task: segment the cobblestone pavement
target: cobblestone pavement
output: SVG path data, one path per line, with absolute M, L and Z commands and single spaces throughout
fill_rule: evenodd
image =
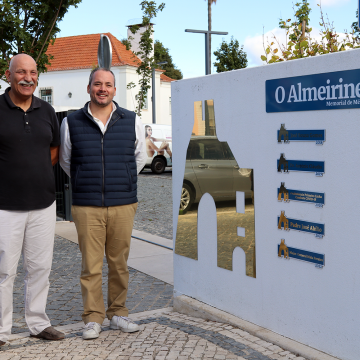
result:
M 172 181 L 171 173 L 166 173 L 159 175 L 155 175 L 145 171 L 138 176 L 138 197 L 139 203 L 136 215 L 134 221 L 134 229 L 160 236 L 165 238 L 172 239 L 173 228 L 172 221 Z
M 81 333 L 79 325 L 61 329 L 67 333 L 65 340 L 56 342 L 44 341 L 27 337 L 16 339 L 0 348 L 0 356 L 2 360 L 14 359 L 51 359 L 58 360 L 63 359 L 72 360 L 89 359 L 158 360 L 212 359 L 251 360 L 269 360 L 273 359 L 282 360 L 306 360 L 306 359 L 253 336 L 246 332 L 226 324 L 194 318 L 173 312 L 169 310 L 161 312 L 157 311 L 135 315 L 134 319 L 140 325 L 141 331 L 134 333 L 126 333 L 109 329 L 108 322 L 103 327 L 103 331 L 97 339 L 85 341 L 81 338 Z
M 50 287 L 47 305 L 47 313 L 53 326 L 58 326 L 70 324 L 81 321 L 81 314 L 83 310 L 81 293 L 79 279 L 81 268 L 81 255 L 77 245 L 59 236 L 55 236 L 55 243 L 52 270 L 50 276 Z M 130 313 L 142 312 L 148 310 L 158 309 L 171 306 L 172 302 L 173 286 L 155 278 L 131 268 L 129 268 L 130 274 L 128 296 L 126 304 Z M 22 261 L 19 261 L 18 274 L 15 280 L 14 291 L 13 333 L 28 331 L 24 319 L 24 272 L 22 268 Z M 106 260 L 104 257 L 103 274 L 103 279 L 102 283 L 105 305 L 107 302 L 107 267 Z
M 234 248 L 238 246 L 244 250 L 246 257 L 246 275 L 256 277 L 256 271 L 254 263 L 255 255 L 255 223 L 254 206 L 249 198 L 246 202 L 244 214 L 236 212 L 236 202 L 232 201 L 220 202 L 216 203 L 218 251 L 217 265 L 222 268 L 232 271 L 232 260 Z M 198 256 L 197 232 L 198 212 L 198 204 L 193 204 L 190 210 L 185 215 L 179 215 L 177 227 L 175 253 L 187 257 L 197 260 Z M 245 237 L 238 236 L 237 227 L 241 227 L 245 229 Z

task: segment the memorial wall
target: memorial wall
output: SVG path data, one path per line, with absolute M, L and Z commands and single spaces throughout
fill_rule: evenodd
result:
M 172 82 L 173 143 L 174 283 L 175 296 L 186 295 L 258 325 L 342 359 L 359 360 L 360 296 L 359 182 L 360 146 L 360 90 L 359 49 L 345 52 Z

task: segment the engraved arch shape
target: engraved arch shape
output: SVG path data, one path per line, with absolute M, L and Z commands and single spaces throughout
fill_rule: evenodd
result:
M 175 253 L 196 260 L 198 259 L 197 234 L 197 206 L 204 194 L 208 192 L 216 204 L 217 224 L 217 266 L 232 271 L 232 262 L 233 252 L 236 247 L 240 247 L 245 252 L 246 260 L 246 275 L 256 277 L 255 244 L 255 225 L 253 169 L 240 168 L 227 142 L 220 142 L 216 135 L 214 100 L 206 100 L 204 104 L 200 101 L 194 103 L 194 124 L 191 137 L 187 151 L 187 156 L 184 175 L 184 184 L 191 188 L 193 199 L 189 208 L 180 209 L 176 234 Z M 236 211 L 236 192 L 244 192 L 245 207 L 246 211 L 242 214 Z M 245 237 L 237 235 L 237 227 L 245 228 Z

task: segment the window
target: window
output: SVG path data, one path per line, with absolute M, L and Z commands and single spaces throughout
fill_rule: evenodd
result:
M 188 160 L 192 159 L 193 160 L 225 160 L 223 153 L 220 142 L 216 139 L 206 139 L 204 140 L 191 140 L 188 148 L 187 157 Z
M 52 89 L 50 88 L 43 88 L 45 89 L 40 89 L 40 98 L 45 101 L 49 103 L 49 104 L 53 104 L 52 93 Z
M 213 160 L 223 160 L 224 156 L 221 147 L 221 143 L 216 139 L 217 140 L 204 141 L 204 159 Z
M 229 159 L 230 160 L 235 160 L 234 156 L 229 146 L 226 142 L 223 142 L 222 144 L 221 142 L 225 156 L 225 158 Z
M 171 115 L 172 114 L 171 109 L 171 97 L 169 97 L 169 115 Z

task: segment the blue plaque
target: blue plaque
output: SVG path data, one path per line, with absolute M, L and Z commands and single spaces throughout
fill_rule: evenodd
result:
M 278 187 L 278 200 L 280 201 L 284 200 L 284 202 L 288 202 L 291 200 L 305 202 L 312 203 L 316 205 L 316 207 L 322 207 L 325 203 L 325 195 L 324 193 L 320 193 L 307 191 L 288 189 L 285 187 L 285 183 L 281 181 L 281 185 L 279 189 Z
M 277 161 L 277 171 L 280 172 L 284 171 L 285 172 L 293 171 L 312 172 L 316 172 L 314 173 L 318 176 L 322 176 L 324 174 L 325 170 L 325 162 L 323 161 L 316 161 L 294 160 L 288 160 L 286 159 L 284 154 L 282 153 Z
M 313 141 L 318 145 L 322 145 L 325 140 L 325 130 L 288 130 L 286 129 L 284 124 L 281 124 L 280 130 L 277 131 L 277 135 L 278 141 L 280 144 L 283 140 L 285 144 L 291 141 Z
M 291 229 L 314 234 L 318 238 L 322 238 L 325 234 L 325 225 L 323 224 L 306 221 L 289 218 L 288 219 L 285 215 L 285 211 L 281 211 L 281 215 L 277 218 L 278 222 L 278 229 L 291 230 Z
M 266 112 L 270 113 L 277 112 L 308 111 L 319 110 L 330 110 L 343 109 L 360 108 L 360 69 L 352 70 L 333 72 L 269 80 L 266 81 Z
M 280 257 L 284 256 L 283 257 L 288 259 L 293 258 L 299 260 L 308 262 L 312 263 L 316 265 L 316 267 L 321 267 L 325 266 L 325 256 L 324 254 L 316 253 L 313 252 L 287 246 L 283 238 L 278 246 L 278 256 Z

